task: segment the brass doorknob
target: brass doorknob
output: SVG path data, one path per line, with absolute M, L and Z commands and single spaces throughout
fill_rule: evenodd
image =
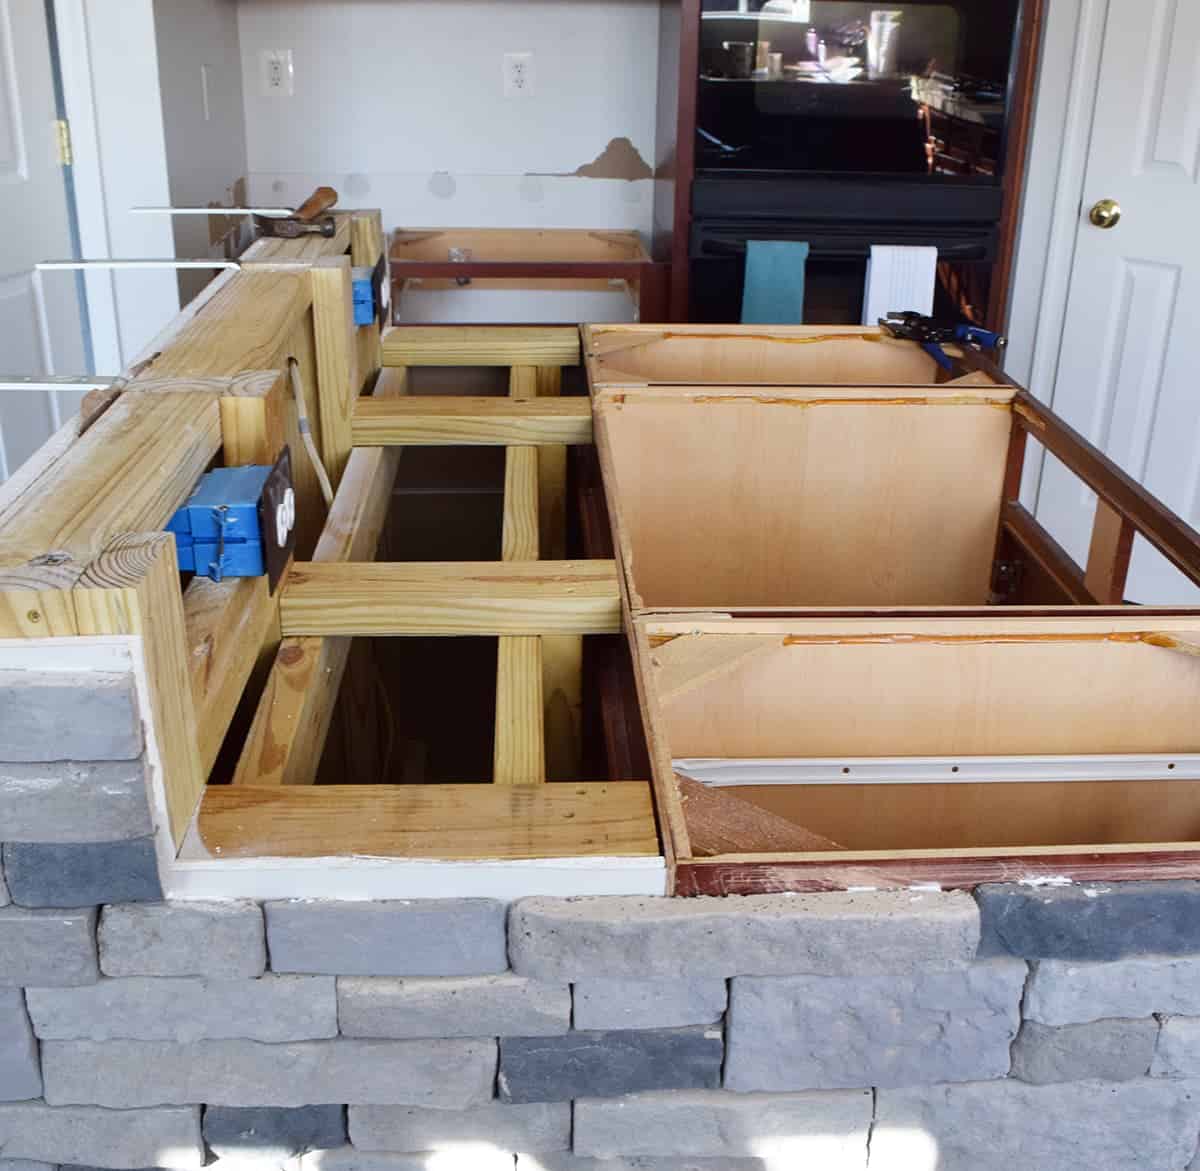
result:
M 1096 203 L 1090 210 L 1089 219 L 1093 225 L 1103 230 L 1113 229 L 1121 219 L 1122 211 L 1120 204 L 1115 199 L 1103 199 Z

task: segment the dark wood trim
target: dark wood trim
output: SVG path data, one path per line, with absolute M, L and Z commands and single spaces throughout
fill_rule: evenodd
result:
M 1118 513 L 1130 521 L 1138 531 L 1194 583 L 1200 585 L 1200 534 L 1137 483 L 1083 436 L 1027 392 L 1019 391 L 1013 401 L 1014 416 L 1030 434 L 1090 487 Z
M 1002 508 L 1001 519 L 1002 532 L 1010 535 L 1024 554 L 1031 558 L 1071 604 L 1093 606 L 1098 604 L 1084 583 L 1084 572 L 1047 530 L 1017 501 L 1007 500 Z M 1011 613 L 1010 608 L 1004 607 L 1003 614 L 1008 617 Z
M 689 255 L 693 180 L 695 173 L 695 151 L 697 116 L 702 0 L 681 0 L 678 105 L 674 175 L 674 222 L 671 251 L 671 283 L 668 320 L 685 323 L 689 318 Z
M 903 889 L 916 884 L 936 883 L 943 889 L 970 889 L 981 884 L 1023 881 L 1034 875 L 1059 876 L 1076 882 L 1185 879 L 1200 879 L 1200 845 L 1195 852 L 1165 850 L 1118 854 L 1071 852 L 1037 855 L 1012 854 L 999 857 L 923 857 L 889 860 L 811 860 L 776 858 L 759 862 L 678 860 L 672 894 L 679 896 L 712 896 L 834 891 L 860 886 Z
M 1018 65 L 1009 107 L 1010 112 L 1005 155 L 1003 187 L 1003 204 L 999 228 L 997 259 L 992 271 L 986 323 L 989 329 L 1003 332 L 1009 305 L 1017 239 L 1022 207 L 1041 53 L 1045 0 L 1026 0 L 1022 9 Z

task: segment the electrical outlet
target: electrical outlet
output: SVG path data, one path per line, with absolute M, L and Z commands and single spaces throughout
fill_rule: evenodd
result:
M 264 49 L 259 52 L 260 95 L 266 97 L 290 97 L 294 95 L 294 70 L 292 49 Z
M 534 56 L 532 52 L 514 52 L 503 54 L 503 91 L 505 97 L 533 97 L 535 90 Z

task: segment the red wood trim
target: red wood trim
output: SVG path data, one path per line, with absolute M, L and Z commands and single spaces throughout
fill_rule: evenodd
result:
M 1018 64 L 1010 106 L 1012 114 L 1008 129 L 1003 186 L 1003 200 L 999 231 L 997 260 L 992 270 L 986 322 L 988 327 L 999 332 L 1004 330 L 1010 297 L 1016 247 L 1026 174 L 1040 60 L 1045 0 L 1025 0 L 1022 12 Z
M 1075 853 L 1029 856 L 1017 853 L 1001 857 L 919 858 L 853 861 L 773 859 L 762 863 L 678 860 L 672 894 L 679 896 L 744 895 L 792 892 L 802 893 L 845 890 L 851 887 L 904 888 L 918 884 L 936 883 L 943 889 L 971 889 L 980 884 L 1021 881 L 1035 875 L 1060 876 L 1077 882 L 1184 879 L 1200 878 L 1200 847 L 1195 852 L 1148 849 L 1144 852 L 1123 854 Z
M 1025 391 L 1019 391 L 1013 401 L 1014 416 L 1028 432 L 1089 486 L 1118 513 L 1130 521 L 1138 531 L 1194 583 L 1200 585 L 1200 534 L 1127 475 L 1105 455 L 1059 417 Z

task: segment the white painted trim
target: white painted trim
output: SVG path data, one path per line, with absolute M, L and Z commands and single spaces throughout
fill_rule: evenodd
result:
M 950 783 L 1036 783 L 1127 780 L 1200 780 L 1200 754 L 1132 754 L 1128 755 L 1020 755 L 997 757 L 794 758 L 701 758 L 673 760 L 672 765 L 677 773 L 711 787 L 731 787 L 753 785 L 828 785 Z
M 252 899 L 257 901 L 288 898 L 346 900 L 418 899 L 482 897 L 507 901 L 538 895 L 560 897 L 606 895 L 666 896 L 667 877 L 664 858 L 579 858 L 518 861 L 435 861 L 354 857 L 307 859 L 259 859 L 174 862 L 162 875 L 167 899 Z
M 1006 370 L 1042 401 L 1052 406 L 1084 186 L 1109 0 L 1056 0 L 1047 7 L 1031 144 L 1007 331 L 1010 341 L 1005 363 Z M 1036 506 L 1044 454 L 1036 444 L 1027 458 L 1021 498 L 1030 506 Z

